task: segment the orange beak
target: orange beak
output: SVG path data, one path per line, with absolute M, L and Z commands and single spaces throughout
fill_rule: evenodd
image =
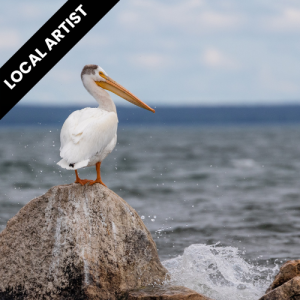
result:
M 156 111 L 143 102 L 130 92 L 112 79 L 101 72 L 101 73 L 98 74 L 106 80 L 104 81 L 95 81 L 96 84 L 102 88 L 110 91 L 121 97 L 126 100 L 140 107 L 148 110 L 154 113 Z

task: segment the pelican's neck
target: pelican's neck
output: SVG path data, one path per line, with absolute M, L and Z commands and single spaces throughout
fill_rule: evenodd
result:
M 87 90 L 95 99 L 98 103 L 100 109 L 110 112 L 115 112 L 116 114 L 116 107 L 113 101 L 108 93 L 103 89 L 95 84 L 94 80 L 86 76 L 83 76 L 83 84 Z

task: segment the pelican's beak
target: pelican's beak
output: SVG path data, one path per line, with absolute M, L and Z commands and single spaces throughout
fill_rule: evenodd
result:
M 142 108 L 146 109 L 155 113 L 155 110 L 150 107 L 139 99 L 126 89 L 106 75 L 101 72 L 98 74 L 106 80 L 104 81 L 95 81 L 96 84 L 102 88 L 110 91 L 121 97 L 126 100 Z

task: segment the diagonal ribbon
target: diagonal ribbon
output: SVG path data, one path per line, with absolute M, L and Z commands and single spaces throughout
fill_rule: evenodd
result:
M 1 107 L 0 112 L 0 120 L 33 88 L 93 27 L 120 1 L 118 0 L 105 0 L 100 1 L 88 0 L 69 0 L 10 58 L 0 69 L 0 103 Z

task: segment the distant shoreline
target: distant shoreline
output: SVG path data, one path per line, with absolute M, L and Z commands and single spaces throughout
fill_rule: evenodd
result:
M 243 125 L 300 124 L 300 105 L 254 105 L 252 106 L 161 106 L 157 106 L 155 114 L 139 108 L 127 106 L 118 106 L 117 108 L 120 125 L 131 125 L 178 126 L 201 125 Z M 0 127 L 15 126 L 61 126 L 70 113 L 76 110 L 84 108 L 80 106 L 57 107 L 53 106 L 28 106 L 16 105 L 0 122 Z

